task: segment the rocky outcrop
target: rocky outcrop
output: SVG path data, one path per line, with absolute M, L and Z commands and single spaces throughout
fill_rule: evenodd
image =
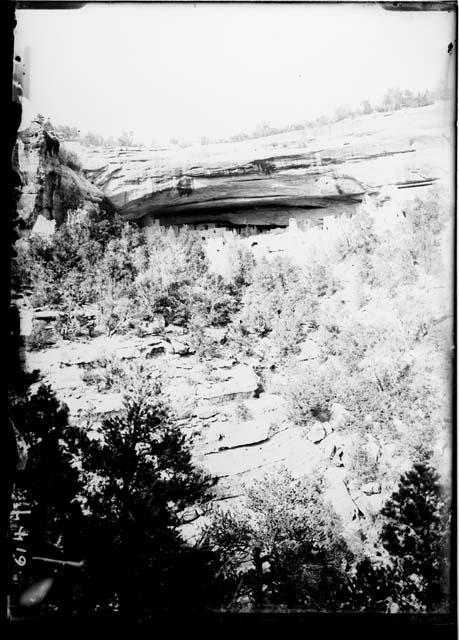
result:
M 27 354 L 27 366 L 29 370 L 39 369 L 41 377 L 40 383 L 49 384 L 69 407 L 71 423 L 78 424 L 88 419 L 88 427 L 103 416 L 119 412 L 122 406 L 124 389 L 112 384 L 99 386 L 94 383 L 94 373 L 103 382 L 107 365 L 123 361 L 128 367 L 138 362 L 153 375 L 162 378 L 164 396 L 170 400 L 178 415 L 177 426 L 192 436 L 194 457 L 197 464 L 219 480 L 214 489 L 216 502 L 242 499 L 245 485 L 270 471 L 285 467 L 296 477 L 313 472 L 317 465 L 330 463 L 323 448 L 308 440 L 306 428 L 293 426 L 289 421 L 287 401 L 276 393 L 266 393 L 260 389 L 258 377 L 250 365 L 238 363 L 230 358 L 213 359 L 211 370 L 194 355 L 179 355 L 168 340 L 170 335 L 165 330 L 159 335 L 139 337 L 133 336 L 104 336 L 82 339 L 77 342 L 60 341 L 53 347 Z M 194 512 L 183 514 L 183 524 L 195 524 L 195 533 L 204 516 Z M 37 311 L 37 322 L 54 322 L 57 316 L 52 310 Z M 145 357 L 155 345 L 164 346 L 164 351 L 150 358 Z
M 226 450 L 241 447 L 251 446 L 265 442 L 269 439 L 271 423 L 265 417 L 257 420 L 251 420 L 230 425 L 226 422 L 215 422 L 206 430 L 205 453 L 207 455 Z
M 287 469 L 294 478 L 316 474 L 326 479 L 326 496 L 342 519 L 346 537 L 358 547 L 360 527 L 372 523 L 388 496 L 388 488 L 370 477 L 363 480 L 349 475 L 350 461 L 356 446 L 361 446 L 371 458 L 387 466 L 395 461 L 396 453 L 390 443 L 385 445 L 383 453 L 377 441 L 357 439 L 346 429 L 352 417 L 343 405 L 336 403 L 331 406 L 327 420 L 299 426 L 290 422 L 288 402 L 276 387 L 263 378 L 272 393 L 267 393 L 260 388 L 258 376 L 250 364 L 237 362 L 230 352 L 222 351 L 222 357 L 213 359 L 211 368 L 208 362 L 201 362 L 196 354 L 180 354 L 174 345 L 174 339 L 186 344 L 186 334 L 180 335 L 181 328 L 167 326 L 154 335 L 120 335 L 80 338 L 78 342 L 59 341 L 53 347 L 29 353 L 25 361 L 29 370 L 39 369 L 41 379 L 33 387 L 42 383 L 49 384 L 56 392 L 59 399 L 68 405 L 70 424 L 84 425 L 97 438 L 97 425 L 104 417 L 118 413 L 122 409 L 124 388 L 109 371 L 112 365 L 131 368 L 135 376 L 138 364 L 153 377 L 162 380 L 162 394 L 175 410 L 177 427 L 189 435 L 195 464 L 215 478 L 212 501 L 181 513 L 182 535 L 189 541 L 199 541 L 203 526 L 210 520 L 208 510 L 236 508 L 243 503 L 247 488 L 253 482 L 281 469 Z M 52 310 L 35 311 L 35 323 L 55 323 L 60 316 Z
M 369 482 L 362 486 L 361 490 L 365 495 L 369 496 L 381 493 L 381 484 L 378 482 Z
M 186 150 L 157 150 L 147 151 L 143 149 L 99 151 L 86 152 L 84 171 L 104 191 L 125 219 L 157 219 L 162 224 L 195 224 L 218 223 L 231 226 L 235 225 L 286 226 L 295 208 L 336 210 L 336 203 L 341 202 L 352 206 L 359 202 L 366 188 L 351 176 L 324 177 L 322 168 L 318 167 L 315 153 L 302 151 L 255 160 L 252 154 L 263 153 L 252 140 L 250 144 L 226 145 L 214 145 Z M 186 178 L 187 189 L 182 188 Z M 263 209 L 257 213 L 254 208 Z
M 422 188 L 441 178 L 442 157 L 448 150 L 443 134 L 444 106 L 440 103 L 426 107 L 413 108 L 391 113 L 374 113 L 330 125 L 236 143 L 193 145 L 187 148 L 146 149 L 142 148 L 81 149 L 84 174 L 103 190 L 125 219 L 156 220 L 163 224 L 184 224 L 237 226 L 252 225 L 259 227 L 287 226 L 292 217 L 302 224 L 307 220 L 316 222 L 325 216 L 353 212 L 365 193 L 376 193 L 389 184 L 396 190 L 411 187 Z
M 308 438 L 312 443 L 316 444 L 320 442 L 325 438 L 327 434 L 323 424 L 316 421 L 308 433 Z
M 221 404 L 235 400 L 242 400 L 250 398 L 254 396 L 259 386 L 258 377 L 250 366 L 242 365 L 237 365 L 231 372 L 225 381 L 219 382 L 209 385 L 200 392 L 200 396 L 202 400 L 215 404 Z
M 450 124 L 444 121 L 445 105 L 438 103 L 431 106 L 407 109 L 392 113 L 366 115 L 325 126 L 236 143 L 196 145 L 183 149 L 175 147 L 157 149 L 135 148 L 87 148 L 71 141 L 58 154 L 47 148 L 43 125 L 36 121 L 18 137 L 16 154 L 23 187 L 18 212 L 30 227 L 40 217 L 60 224 L 70 211 L 81 210 L 96 217 L 101 210 L 119 213 L 125 219 L 139 220 L 143 224 L 157 223 L 169 225 L 193 224 L 203 228 L 207 225 L 263 228 L 286 227 L 292 219 L 300 225 L 320 223 L 325 217 L 354 213 L 365 194 L 380 193 L 382 198 L 387 189 L 423 188 L 442 178 L 442 167 L 449 148 L 444 134 Z M 81 172 L 72 159 L 75 152 L 81 161 Z
M 42 220 L 53 221 L 58 225 L 67 220 L 68 212 L 77 212 L 97 219 L 103 212 L 114 216 L 115 208 L 98 187 L 85 178 L 79 170 L 77 158 L 72 156 L 63 146 L 57 147 L 55 142 L 50 145 L 49 141 L 50 135 L 39 121 L 34 121 L 27 130 L 20 132 L 16 145 L 17 162 L 22 183 L 21 196 L 18 203 L 17 212 L 28 228 L 32 228 L 39 221 L 43 225 Z

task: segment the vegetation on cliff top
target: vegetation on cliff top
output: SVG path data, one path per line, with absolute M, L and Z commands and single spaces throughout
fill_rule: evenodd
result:
M 359 106 L 342 105 L 336 108 L 334 112 L 328 116 L 323 115 L 313 120 L 304 120 L 284 126 L 274 126 L 268 122 L 261 122 L 250 132 L 244 131 L 225 138 L 212 139 L 205 136 L 199 137 L 199 142 L 204 145 L 222 142 L 240 142 L 253 139 L 339 122 L 345 119 L 373 113 L 384 113 L 396 111 L 404 108 L 421 107 L 434 104 L 436 100 L 453 97 L 443 90 L 434 91 L 426 90 L 415 93 L 407 89 L 389 88 L 379 102 L 373 103 L 365 99 Z M 89 132 L 82 135 L 78 128 L 65 125 L 57 125 L 54 130 L 62 140 L 78 141 L 85 146 L 93 146 L 105 148 L 118 146 L 127 147 L 140 147 L 145 146 L 134 140 L 133 131 L 123 131 L 118 137 L 110 136 L 104 136 Z M 185 147 L 190 146 L 194 141 L 180 138 L 174 137 L 170 139 L 170 145 Z M 153 140 L 152 146 L 156 146 Z

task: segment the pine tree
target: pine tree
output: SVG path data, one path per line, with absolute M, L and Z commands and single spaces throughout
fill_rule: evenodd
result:
M 70 463 L 70 457 L 66 452 L 64 443 L 71 435 L 72 429 L 68 424 L 68 408 L 60 403 L 49 386 L 41 385 L 35 393 L 12 399 L 10 406 L 10 416 L 24 438 L 28 448 L 26 468 L 18 475 L 16 486 L 18 491 L 25 491 L 32 508 L 32 521 L 31 542 L 37 555 L 48 553 L 55 557 L 63 552 L 64 533 L 68 528 L 69 538 L 71 533 L 68 527 L 73 516 L 77 516 L 79 510 L 72 501 L 78 490 L 78 482 L 77 473 Z
M 223 570 L 235 587 L 233 602 L 243 599 L 249 600 L 253 608 L 272 606 L 285 608 L 332 609 L 337 606 L 336 593 L 343 578 L 342 572 L 345 562 L 352 557 L 341 534 L 341 524 L 331 507 L 323 498 L 323 485 L 320 479 L 308 477 L 295 481 L 288 471 L 284 470 L 255 483 L 247 491 L 248 502 L 245 508 L 233 513 L 217 512 L 206 532 L 209 541 L 221 556 Z
M 380 547 L 379 556 L 388 555 L 386 561 L 372 562 L 367 558 L 359 562 L 349 580 L 348 586 L 351 596 L 348 603 L 351 608 L 365 610 L 428 612 L 448 612 L 449 586 L 450 516 L 450 499 L 440 483 L 439 476 L 431 466 L 424 464 L 414 464 L 412 469 L 401 477 L 398 488 L 384 506 L 381 515 L 385 520 L 379 539 Z
M 386 520 L 381 533 L 382 545 L 393 559 L 395 600 L 402 610 L 418 609 L 424 611 L 431 611 L 444 608 L 448 595 L 448 566 L 450 519 L 449 510 L 449 499 L 441 485 L 438 474 L 427 464 L 417 464 L 402 477 L 397 490 L 386 504 L 381 514 Z
M 105 419 L 99 428 L 81 436 L 79 456 L 83 481 L 82 504 L 87 515 L 90 534 L 86 551 L 88 562 L 88 593 L 92 590 L 96 597 L 100 591 L 123 613 L 139 618 L 154 610 L 186 605 L 182 589 L 194 577 L 182 573 L 180 567 L 189 562 L 197 568 L 198 562 L 197 553 L 188 554 L 178 531 L 181 511 L 204 497 L 211 483 L 209 479 L 193 466 L 189 444 L 183 432 L 176 427 L 166 404 L 162 401 L 159 387 L 144 385 L 128 392 L 122 413 Z M 200 565 L 200 571 L 205 573 L 208 569 Z M 205 558 L 204 564 L 211 562 L 211 558 Z

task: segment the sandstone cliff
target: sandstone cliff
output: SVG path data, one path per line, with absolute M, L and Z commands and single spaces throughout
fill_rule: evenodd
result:
M 225 143 L 156 149 L 132 148 L 89 149 L 74 145 L 82 159 L 83 173 L 101 189 L 125 218 L 146 221 L 151 218 L 158 219 L 162 224 L 211 223 L 226 225 L 286 226 L 293 216 L 299 221 L 347 212 L 352 214 L 365 193 L 374 193 L 389 185 L 395 189 L 422 188 L 442 178 L 446 154 L 451 153 L 447 138 L 450 127 L 448 119 L 452 112 L 447 103 L 440 102 L 427 107 L 412 108 L 392 113 L 375 113 L 328 125 L 236 143 Z
M 226 328 L 205 328 L 221 347 L 221 355 L 203 363 L 192 350 L 183 327 L 165 324 L 164 318 L 141 335 L 91 335 L 72 342 L 58 338 L 53 346 L 27 354 L 27 368 L 40 370 L 41 377 L 69 407 L 72 422 L 89 424 L 121 409 L 123 388 L 97 386 L 93 381 L 114 363 L 141 364 L 164 381 L 164 392 L 181 418 L 180 427 L 194 436 L 194 460 L 217 478 L 215 501 L 222 508 L 231 508 L 244 498 L 244 485 L 277 468 L 286 467 L 296 478 L 320 468 L 327 476 L 330 500 L 344 522 L 349 537 L 372 520 L 394 486 L 362 478 L 354 487 L 345 481 L 351 452 L 365 445 L 364 455 L 374 464 L 397 474 L 408 461 L 393 448 L 397 442 L 380 437 L 378 423 L 372 421 L 373 436 L 364 442 L 346 430 L 349 412 L 342 401 L 334 403 L 330 415 L 303 429 L 289 419 L 285 390 L 290 383 L 268 338 L 256 338 L 253 357 L 243 357 L 226 345 Z M 362 184 L 369 193 L 391 188 L 389 210 L 366 201 L 364 208 L 374 217 L 375 231 L 381 241 L 391 229 L 390 241 L 386 239 L 396 283 L 407 266 L 398 267 L 396 242 L 406 219 L 394 196 L 420 191 L 428 184 L 446 177 L 451 163 L 444 160 L 450 146 L 438 124 L 439 105 L 389 115 L 370 115 L 362 132 L 356 120 L 353 133 L 345 133 L 352 123 L 336 125 L 326 148 L 323 137 L 299 153 L 294 165 L 293 153 L 280 149 L 273 153 L 280 136 L 231 146 L 219 145 L 192 149 L 151 152 L 144 150 L 81 150 L 84 177 L 40 151 L 40 131 L 28 150 L 20 150 L 29 160 L 30 176 L 42 175 L 45 184 L 53 169 L 62 176 L 61 184 L 80 185 L 79 195 L 86 208 L 104 206 L 104 192 L 128 219 L 138 206 L 138 217 L 158 217 L 170 223 L 182 208 L 183 220 L 197 221 L 211 202 L 224 203 L 233 187 L 242 186 L 258 202 L 271 187 L 285 194 L 290 180 L 291 192 L 299 192 L 300 177 L 311 188 L 309 198 L 319 201 L 318 216 L 330 211 L 331 203 L 344 203 L 331 192 L 344 184 L 345 171 L 353 176 L 348 179 L 346 198 L 358 200 L 364 194 L 352 191 L 352 185 Z M 400 330 L 399 316 L 407 313 L 406 327 L 409 332 L 411 304 L 405 303 L 406 290 L 400 290 L 401 309 L 389 304 L 385 291 L 364 289 L 361 282 L 364 264 L 351 253 L 346 260 L 332 260 L 333 278 L 341 285 L 321 301 L 324 319 L 389 336 Z M 328 220 L 324 228 L 302 233 L 281 232 L 260 236 L 256 241 L 239 239 L 260 259 L 282 253 L 300 264 L 315 253 L 326 253 L 346 230 L 352 235 L 354 220 Z M 419 286 L 421 298 L 412 313 L 434 318 L 432 325 L 450 335 L 449 285 L 443 274 L 440 283 L 423 278 Z M 303 337 L 292 360 L 296 368 L 296 379 L 301 379 L 319 358 L 318 341 Z M 24 309 L 22 335 L 29 336 L 34 323 L 52 327 L 60 311 Z M 450 354 L 432 343 L 424 355 L 414 351 L 408 355 L 421 368 L 438 360 L 439 371 Z M 198 510 L 183 515 L 184 535 L 193 540 L 206 520 L 206 513 Z M 208 181 L 199 194 L 178 193 L 176 167 L 182 167 L 182 176 L 193 176 L 194 186 Z M 291 217 L 293 208 L 287 204 L 270 210 L 278 227 L 282 216 Z M 216 271 L 223 246 L 207 244 L 210 259 Z M 391 277 L 385 253 L 378 258 L 382 282 Z M 33 223 L 40 198 L 32 194 L 27 219 Z M 322 164 L 306 166 L 314 149 L 321 149 Z M 447 455 L 448 445 L 440 441 L 434 443 L 439 457 Z M 254 214 L 265 220 L 269 207 L 258 206 Z M 244 216 L 236 204 L 223 215 Z M 400 420 L 389 428 L 403 432 L 405 428 Z M 215 201 L 205 199 L 208 188 L 214 190 Z M 311 189 L 314 181 L 322 188 L 322 196 Z M 449 265 L 450 242 L 445 251 L 445 265 Z M 23 208 L 27 202 L 27 189 L 23 190 Z M 153 207 L 161 201 L 162 213 Z M 200 164 L 191 164 L 200 155 Z M 389 127 L 382 121 L 393 119 Z
M 28 228 L 32 228 L 41 217 L 48 221 L 54 221 L 58 225 L 66 221 L 68 213 L 79 211 L 96 218 L 103 213 L 114 214 L 114 207 L 99 188 L 82 175 L 77 157 L 67 151 L 62 144 L 52 148 L 47 147 L 46 140 L 47 133 L 40 122 L 34 121 L 29 128 L 19 134 L 15 150 L 15 163 L 18 168 L 22 183 L 17 212 Z

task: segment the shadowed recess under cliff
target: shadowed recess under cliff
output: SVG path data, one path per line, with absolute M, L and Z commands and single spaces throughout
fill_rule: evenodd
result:
M 115 147 L 100 149 L 74 145 L 82 158 L 83 174 L 102 190 L 125 220 L 138 220 L 147 225 L 155 218 L 163 225 L 210 223 L 225 226 L 254 225 L 260 227 L 286 226 L 291 217 L 300 223 L 305 220 L 320 219 L 327 215 L 352 214 L 365 194 L 378 192 L 387 185 L 397 189 L 426 187 L 441 178 L 444 154 L 448 152 L 445 137 L 448 125 L 444 122 L 445 104 L 439 102 L 427 107 L 413 108 L 391 113 L 373 113 L 337 123 L 240 142 L 164 148 Z

